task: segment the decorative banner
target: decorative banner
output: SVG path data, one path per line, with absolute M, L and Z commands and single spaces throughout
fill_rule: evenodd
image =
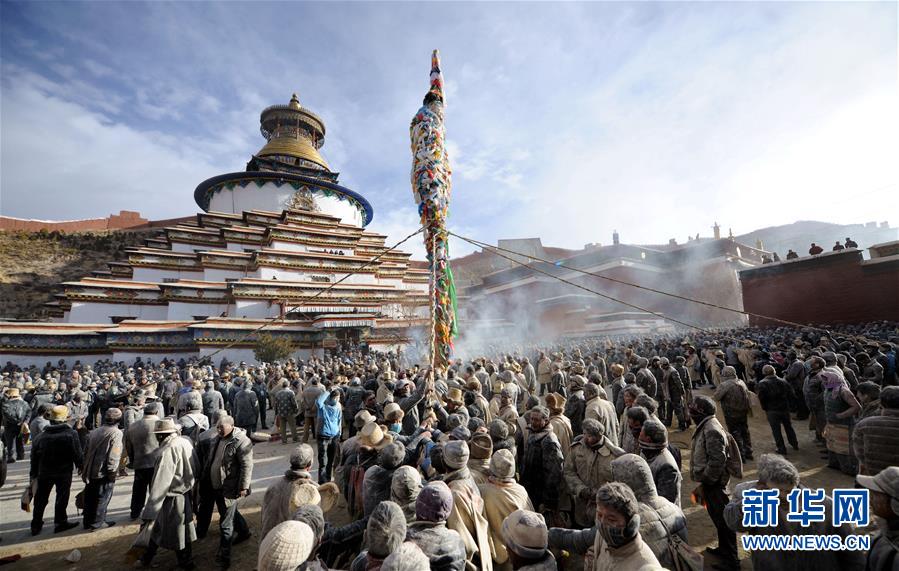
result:
M 413 156 L 412 181 L 413 197 L 418 205 L 421 222 L 425 229 L 424 236 L 431 274 L 430 286 L 431 300 L 431 363 L 434 368 L 446 369 L 450 361 L 453 339 L 457 333 L 455 284 L 449 264 L 448 237 L 446 226 L 451 192 L 451 170 L 446 152 L 444 114 L 445 100 L 438 50 L 433 51 L 430 79 L 430 88 L 424 99 L 423 105 L 412 120 L 410 128 L 411 145 Z

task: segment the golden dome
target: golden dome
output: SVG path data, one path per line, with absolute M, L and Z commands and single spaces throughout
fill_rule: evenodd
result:
M 273 156 L 285 156 L 297 158 L 314 163 L 330 171 L 329 165 L 317 150 L 306 137 L 281 136 L 271 138 L 256 155 L 260 157 Z

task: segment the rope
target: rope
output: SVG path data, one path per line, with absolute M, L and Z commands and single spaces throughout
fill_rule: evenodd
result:
M 570 270 L 616 283 L 640 289 L 686 301 L 722 310 L 760 318 L 802 328 L 809 328 L 826 332 L 827 330 L 812 325 L 795 322 L 775 317 L 737 309 L 687 297 L 677 294 L 625 281 L 620 279 L 567 266 L 556 266 L 556 262 L 551 261 L 527 254 L 515 252 L 498 246 L 494 246 L 472 239 L 468 239 L 453 233 L 449 233 L 456 237 L 483 248 L 488 248 L 505 251 L 516 255 Z
M 334 282 L 311 297 L 310 301 L 324 294 L 350 277 L 374 263 L 388 253 L 396 249 L 404 243 L 424 230 L 423 226 L 382 252 L 354 270 L 349 272 L 340 279 Z M 298 313 L 307 314 L 299 310 L 290 310 L 279 316 L 273 318 L 269 318 L 266 322 L 237 339 L 204 357 L 209 359 L 221 352 L 241 343 L 263 329 L 278 322 L 283 322 L 289 313 Z
M 490 252 L 494 254 L 509 260 L 514 263 L 550 277 L 588 292 L 621 304 L 678 324 L 707 333 L 710 332 L 705 329 L 696 325 L 681 321 L 646 308 L 616 298 L 575 283 L 550 273 L 523 263 L 501 253 L 497 249 Z M 492 246 L 476 243 L 476 241 L 459 235 L 452 232 L 447 233 L 469 243 L 480 246 L 486 249 L 493 249 Z

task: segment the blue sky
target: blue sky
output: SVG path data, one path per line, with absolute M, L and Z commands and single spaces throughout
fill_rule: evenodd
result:
M 430 49 L 441 49 L 448 94 L 447 127 L 455 179 L 451 223 L 454 230 L 484 240 L 540 236 L 546 244 L 578 248 L 589 242 L 609 243 L 613 228 L 629 243 L 662 243 L 709 231 L 715 220 L 739 233 L 805 218 L 847 223 L 886 219 L 896 211 L 899 117 L 897 110 L 897 5 L 893 3 L 223 3 L 1 2 L 0 212 L 5 215 L 49 219 L 94 217 L 129 208 L 155 219 L 195 213 L 192 191 L 204 178 L 241 169 L 263 142 L 258 130 L 259 112 L 267 105 L 287 102 L 292 92 L 326 121 L 328 132 L 323 152 L 343 184 L 365 195 L 376 208 L 372 228 L 399 240 L 418 225 L 409 187 L 410 159 L 408 125 L 427 88 Z M 454 254 L 471 250 L 457 242 Z

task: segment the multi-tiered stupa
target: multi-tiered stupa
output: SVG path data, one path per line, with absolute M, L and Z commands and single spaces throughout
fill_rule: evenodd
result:
M 51 306 L 52 323 L 0 322 L 0 362 L 42 363 L 52 359 L 82 360 L 151 358 L 205 356 L 234 343 L 215 357 L 251 361 L 256 338 L 247 334 L 269 322 L 264 332 L 290 337 L 300 357 L 349 342 L 384 351 L 406 345 L 428 324 L 428 269 L 411 267 L 409 253 L 386 251 L 385 236 L 363 230 L 373 217 L 372 207 L 364 197 L 337 183 L 338 177 L 319 152 L 325 138 L 325 122 L 302 106 L 295 94 L 287 105 L 273 105 L 262 112 L 260 122 L 266 145 L 249 160 L 246 171 L 220 175 L 200 183 L 193 196 L 203 211 L 192 221 L 165 228 L 139 248 L 129 250 L 127 262 L 109 263 L 109 270 L 64 285 Z

